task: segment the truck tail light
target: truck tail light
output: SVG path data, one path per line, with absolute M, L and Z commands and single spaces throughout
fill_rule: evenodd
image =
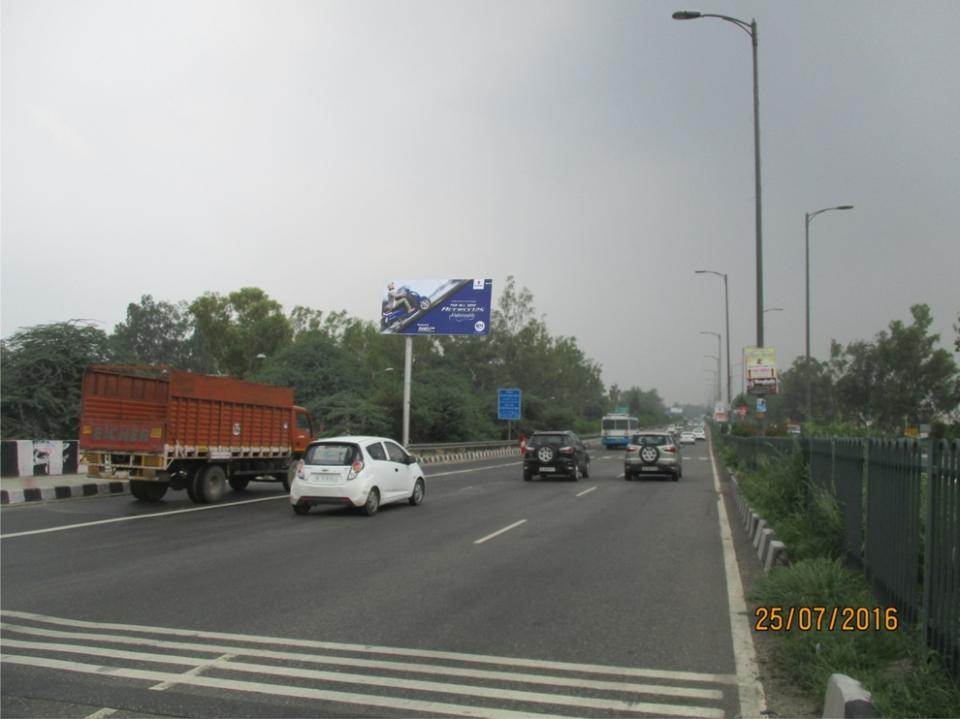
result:
M 296 466 L 296 477 L 299 479 L 304 479 L 304 462 L 301 458 L 298 462 Z
M 364 468 L 364 463 L 360 460 L 356 460 L 352 465 L 347 477 L 347 481 L 355 479 Z

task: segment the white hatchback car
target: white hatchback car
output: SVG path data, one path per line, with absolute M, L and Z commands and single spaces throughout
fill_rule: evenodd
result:
M 392 439 L 378 437 L 345 436 L 315 441 L 308 446 L 299 464 L 290 489 L 290 500 L 294 512 L 301 515 L 307 514 L 312 506 L 324 504 L 358 507 L 362 507 L 367 515 L 375 515 L 381 505 L 397 502 L 406 501 L 415 506 L 422 502 L 425 494 L 424 474 L 416 459 Z
M 680 434 L 679 440 L 680 444 L 695 444 L 695 436 L 693 432 L 689 431 L 685 431 Z

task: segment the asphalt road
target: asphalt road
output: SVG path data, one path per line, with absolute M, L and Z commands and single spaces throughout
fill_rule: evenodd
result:
M 19 716 L 437 716 L 737 716 L 739 709 L 716 494 L 705 444 L 685 448 L 683 480 L 623 481 L 622 453 L 594 449 L 590 479 L 522 481 L 519 462 L 508 459 L 426 467 L 427 495 L 422 506 L 390 505 L 373 517 L 336 507 L 315 508 L 308 517 L 295 516 L 275 485 L 263 484 L 200 511 L 181 493 L 170 493 L 161 505 L 145 505 L 125 496 L 14 506 L 0 512 L 3 716 Z

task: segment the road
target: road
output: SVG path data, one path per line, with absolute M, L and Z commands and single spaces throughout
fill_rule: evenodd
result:
M 623 481 L 622 454 L 594 449 L 590 479 L 522 482 L 519 462 L 508 459 L 426 467 L 427 495 L 422 506 L 391 505 L 372 518 L 339 507 L 315 508 L 308 517 L 295 516 L 275 485 L 252 485 L 248 492 L 230 495 L 230 503 L 199 508 L 178 492 L 159 505 L 144 505 L 127 496 L 24 505 L 2 509 L 2 712 L 4 716 L 259 716 L 668 716 L 735 717 L 740 711 L 716 492 L 706 446 L 686 447 L 682 481 Z

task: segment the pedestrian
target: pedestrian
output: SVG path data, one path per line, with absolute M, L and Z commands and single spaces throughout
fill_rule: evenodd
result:
M 521 431 L 519 434 L 519 447 L 521 456 L 523 456 L 525 452 L 527 442 L 527 438 Z

